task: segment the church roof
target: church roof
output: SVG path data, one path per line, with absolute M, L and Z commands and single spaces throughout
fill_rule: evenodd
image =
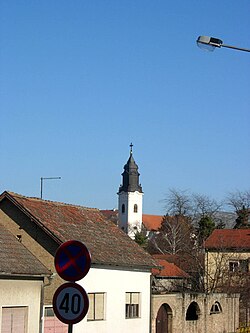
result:
M 142 220 L 143 224 L 148 231 L 157 231 L 161 226 L 162 221 L 163 217 L 162 215 L 158 215 L 142 214 Z M 112 210 L 101 210 L 101 211 L 107 218 L 111 220 L 116 224 L 118 224 L 118 210 L 114 209 Z
M 63 242 L 73 239 L 83 241 L 91 252 L 92 258 L 92 263 L 100 265 L 105 265 L 129 267 L 146 268 L 154 267 L 155 263 L 152 257 L 146 252 L 112 222 L 110 221 L 97 209 L 44 200 L 37 198 L 26 197 L 12 192 L 4 192 L 0 197 L 0 210 L 3 200 L 8 199 L 33 221 L 37 225 L 41 228 L 59 245 Z
M 162 219 L 163 221 L 163 216 L 159 215 L 155 215 L 143 214 L 142 221 L 143 219 L 143 224 L 146 228 L 147 230 L 152 231 L 156 231 L 161 227 Z
M 18 276 L 35 277 L 48 276 L 52 273 L 16 238 L 0 223 L 0 248 L 1 252 L 0 259 L 0 277 L 5 276 Z
M 140 175 L 138 171 L 138 166 L 135 162 L 133 155 L 132 150 L 133 145 L 131 143 L 130 148 L 131 146 L 130 154 L 129 158 L 127 162 L 124 166 L 124 171 L 122 174 L 122 184 L 119 189 L 119 193 L 124 192 L 133 192 L 137 191 L 141 193 L 142 193 L 142 188 L 140 183 L 139 185 L 139 177 Z

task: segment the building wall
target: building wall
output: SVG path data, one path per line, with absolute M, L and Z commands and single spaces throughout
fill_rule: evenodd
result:
M 143 193 L 140 193 L 136 191 L 137 192 L 123 192 L 119 194 L 118 210 L 119 218 L 119 227 L 129 234 L 129 236 L 133 238 L 136 231 L 140 231 L 141 230 L 142 220 L 142 205 Z M 138 209 L 137 213 L 134 212 L 134 207 L 135 203 L 137 205 Z M 122 213 L 122 207 L 123 203 L 125 206 L 125 211 L 126 212 Z M 138 228 L 136 229 L 133 228 Z
M 81 323 L 74 325 L 74 333 L 86 332 L 91 333 L 109 333 L 113 332 L 126 333 L 145 333 L 150 332 L 150 273 L 125 270 L 119 270 L 105 269 L 91 268 L 87 276 L 79 282 L 88 293 L 97 292 L 105 292 L 105 320 L 95 321 L 88 321 L 86 316 Z M 125 292 L 140 292 L 140 301 L 139 318 L 127 319 L 125 317 Z
M 15 208 L 6 206 L 8 207 L 3 207 L 4 211 L 0 209 L 0 223 L 4 225 L 14 236 L 20 235 L 22 244 L 46 266 L 51 272 L 56 273 L 54 265 L 54 255 L 50 252 L 56 252 L 57 245 L 52 242 L 49 237 L 32 223 L 30 221 L 27 217 Z M 56 274 L 50 285 L 46 280 L 46 286 L 44 289 L 44 304 L 52 304 L 52 298 L 55 291 L 59 285 L 63 283 L 63 280 Z M 49 251 L 48 251 L 43 247 L 48 245 Z M 40 240 L 40 245 L 39 242 L 37 240 Z
M 227 278 L 233 278 L 233 274 L 229 275 L 229 262 L 232 261 L 247 260 L 250 256 L 249 251 L 243 252 L 225 252 L 227 251 L 220 252 L 210 251 L 206 253 L 205 262 L 206 268 L 205 281 L 207 290 L 216 290 L 216 288 L 220 288 L 226 281 Z
M 28 326 L 27 333 L 39 332 L 40 318 L 40 309 L 42 281 L 7 280 L 3 279 L 5 280 L 0 280 L 0 333 L 1 333 L 2 317 L 2 307 L 28 307 Z
M 152 314 L 152 333 L 156 333 L 156 322 L 157 314 L 162 304 L 166 304 L 171 308 L 172 314 L 172 329 L 168 331 L 166 329 L 166 333 L 178 333 L 182 332 L 189 333 L 222 333 L 235 332 L 239 324 L 239 295 L 235 295 L 230 297 L 226 294 L 190 294 L 184 293 L 186 294 L 177 293 L 179 294 L 153 295 L 152 304 L 153 309 Z M 199 315 L 198 320 L 186 321 L 186 313 L 189 306 L 192 302 L 197 302 L 199 309 Z M 220 313 L 210 314 L 211 307 L 215 302 L 219 302 L 221 306 L 222 310 Z

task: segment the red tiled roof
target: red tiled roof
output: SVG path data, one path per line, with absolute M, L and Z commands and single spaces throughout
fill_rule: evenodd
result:
M 16 205 L 38 225 L 44 230 L 59 244 L 71 239 L 79 240 L 85 243 L 92 255 L 92 262 L 97 264 L 130 267 L 154 267 L 155 263 L 152 257 L 130 238 L 112 222 L 106 219 L 104 215 L 97 209 L 90 208 L 62 203 L 43 200 L 42 199 L 25 197 L 11 192 L 4 192 L 0 198 L 0 202 L 6 198 Z
M 217 229 L 212 232 L 212 233 L 207 239 L 205 242 L 205 248 L 208 249 L 233 249 L 250 250 L 250 229 Z
M 157 265 L 163 267 L 160 269 L 153 269 L 152 271 L 153 275 L 164 277 L 169 277 L 188 278 L 189 276 L 189 275 L 173 263 L 169 263 L 169 262 L 163 259 L 155 259 L 155 261 L 159 264 Z
M 204 254 L 200 254 L 198 258 L 192 257 L 190 254 L 184 253 L 180 254 L 153 254 L 152 256 L 155 260 L 158 259 L 165 260 L 176 265 L 181 269 L 186 272 L 190 273 L 190 274 L 197 271 L 200 267 L 204 265 Z
M 163 216 L 159 215 L 156 215 L 142 214 L 142 220 L 143 224 L 148 231 L 157 231 L 161 226 Z M 101 211 L 105 216 L 118 224 L 118 210 L 101 210 Z
M 1 253 L 0 258 L 0 276 L 13 275 L 20 276 L 24 275 L 28 277 L 41 276 L 48 276 L 52 273 L 20 242 L 0 223 L 0 249 Z
M 143 214 L 142 218 L 144 226 L 145 226 L 147 230 L 152 231 L 157 231 L 161 226 L 162 221 L 163 217 L 164 216 L 159 215 L 155 215 Z
M 112 209 L 114 210 L 100 210 L 101 213 L 105 215 L 104 216 L 110 220 L 117 225 L 118 225 L 118 210 L 116 209 Z
M 161 225 L 163 217 L 164 216 L 158 215 L 142 214 L 142 221 L 145 227 L 148 231 L 157 231 L 161 226 Z M 114 222 L 118 223 L 118 210 L 101 210 L 101 211 L 106 217 L 110 219 Z

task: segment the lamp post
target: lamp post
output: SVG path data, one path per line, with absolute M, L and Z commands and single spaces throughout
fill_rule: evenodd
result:
M 249 52 L 250 52 L 250 49 L 242 48 L 234 46 L 223 44 L 223 41 L 220 39 L 212 37 L 204 36 L 199 36 L 196 41 L 198 46 L 201 48 L 206 49 L 212 51 L 217 47 L 218 48 L 224 47 L 242 51 Z

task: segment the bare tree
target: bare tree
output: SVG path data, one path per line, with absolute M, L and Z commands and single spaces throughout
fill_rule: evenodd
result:
M 229 206 L 233 207 L 237 215 L 234 228 L 250 228 L 250 223 L 249 219 L 250 213 L 250 192 L 249 190 L 247 191 L 238 191 L 229 193 L 227 197 L 227 202 Z
M 197 219 L 208 217 L 215 219 L 216 213 L 221 209 L 222 205 L 223 204 L 216 201 L 217 200 L 212 199 L 206 195 L 193 193 L 192 198 L 192 206 L 193 208 L 192 215 Z
M 203 217 L 208 216 L 214 219 L 216 214 L 221 208 L 223 204 L 216 201 L 217 200 L 212 199 L 206 195 L 197 193 L 190 194 L 187 190 L 181 190 L 170 188 L 168 193 L 165 199 L 164 198 L 165 207 L 167 215 L 173 216 L 178 215 L 187 216 L 193 220 L 197 220 Z
M 190 252 L 193 247 L 192 230 L 192 226 L 189 221 L 186 217 L 179 215 L 174 216 L 164 216 L 161 227 L 158 232 L 153 235 L 149 240 L 151 247 L 154 247 L 157 252 L 164 254 L 172 254 L 174 255 L 183 252 Z
M 164 201 L 165 203 L 166 213 L 169 215 L 174 216 L 176 215 L 189 216 L 192 210 L 191 199 L 187 191 L 188 190 L 179 190 L 172 188 L 173 189 L 169 189 L 169 192 L 166 197 Z
M 164 216 L 161 227 L 158 232 L 151 235 L 148 244 L 150 253 L 158 253 L 176 256 L 185 255 L 186 260 L 182 268 L 192 276 L 192 285 L 194 290 L 204 291 L 204 255 L 203 242 L 211 233 L 216 227 L 215 217 L 221 206 L 221 204 L 205 195 L 197 194 L 191 194 L 186 190 L 182 190 L 170 189 L 165 201 L 166 215 Z
M 234 208 L 235 212 L 239 211 L 240 210 L 244 207 L 247 209 L 250 209 L 250 190 L 242 191 L 236 190 L 238 191 L 232 192 L 230 192 L 227 196 L 226 201 L 228 205 Z

